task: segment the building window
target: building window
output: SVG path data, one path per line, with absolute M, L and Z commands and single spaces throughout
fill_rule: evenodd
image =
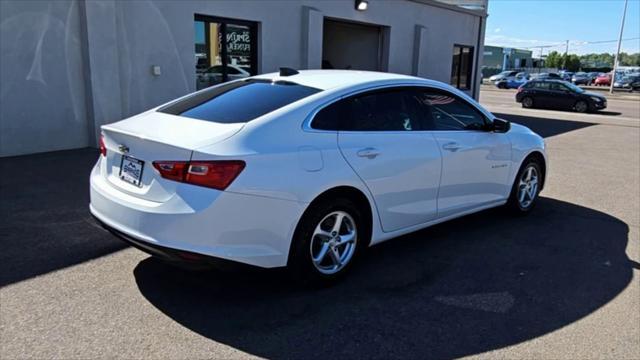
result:
M 195 15 L 195 46 L 196 68 L 196 89 L 200 89 L 228 81 L 251 76 L 257 74 L 257 28 L 256 23 L 245 21 Z
M 462 90 L 467 90 L 471 89 L 472 78 L 473 56 L 474 48 L 470 46 L 454 45 L 452 63 L 451 84 L 456 87 Z

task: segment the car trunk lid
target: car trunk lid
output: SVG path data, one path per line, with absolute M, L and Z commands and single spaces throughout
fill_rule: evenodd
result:
M 112 186 L 128 194 L 147 200 L 162 202 L 166 201 L 174 194 L 179 183 L 162 178 L 153 166 L 153 161 L 190 161 L 192 151 L 197 148 L 217 143 L 231 137 L 243 127 L 243 123 L 224 124 L 177 116 L 153 111 L 150 111 L 125 120 L 111 124 L 102 126 L 103 139 L 107 152 L 103 175 Z

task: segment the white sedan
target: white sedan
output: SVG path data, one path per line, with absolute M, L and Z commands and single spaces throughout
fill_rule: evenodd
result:
M 91 212 L 107 229 L 140 249 L 170 261 L 199 264 L 231 261 L 267 268 L 287 266 L 299 280 L 318 282 L 332 281 L 344 274 L 364 248 L 447 220 L 504 204 L 515 213 L 528 213 L 534 206 L 545 181 L 547 165 L 544 140 L 526 127 L 497 118 L 465 94 L 441 82 L 396 74 L 339 70 L 296 71 L 284 68 L 280 72 L 242 79 L 205 89 L 122 121 L 102 126 L 101 154 L 90 176 Z

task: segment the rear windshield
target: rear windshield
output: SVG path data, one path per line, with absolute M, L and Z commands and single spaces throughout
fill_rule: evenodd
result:
M 159 109 L 160 112 L 219 123 L 242 123 L 247 122 L 320 91 L 319 89 L 304 86 L 290 82 L 273 82 L 266 80 L 251 79 L 249 80 L 230 83 L 207 90 Z

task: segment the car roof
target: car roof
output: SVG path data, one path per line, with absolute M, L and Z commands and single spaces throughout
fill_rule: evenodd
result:
M 282 76 L 278 73 L 269 73 L 256 76 L 252 78 L 274 81 L 287 81 L 296 83 L 300 85 L 326 90 L 334 88 L 345 87 L 373 82 L 388 80 L 409 80 L 414 81 L 418 80 L 436 85 L 435 81 L 406 75 L 390 73 L 368 71 L 350 70 L 300 70 L 298 74 L 287 76 Z
M 557 83 L 565 83 L 565 81 L 557 79 L 534 79 L 536 80 L 531 80 L 531 82 L 540 82 Z

